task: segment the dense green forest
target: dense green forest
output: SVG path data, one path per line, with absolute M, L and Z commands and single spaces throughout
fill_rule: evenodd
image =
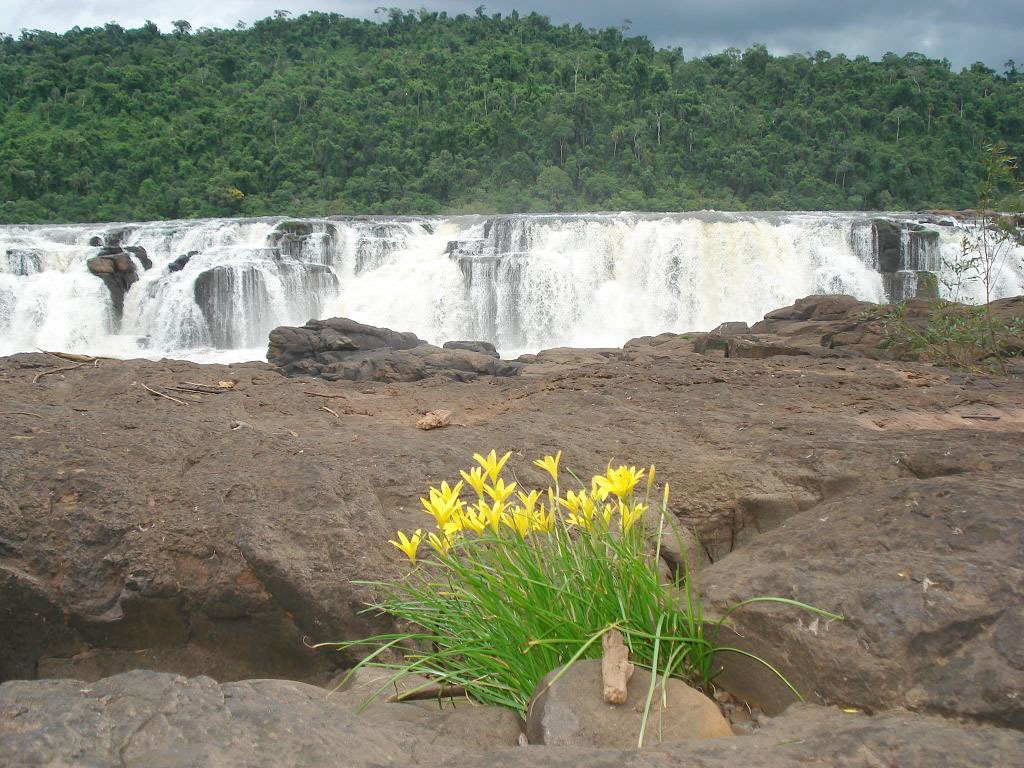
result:
M 475 16 L 391 10 L 380 23 L 315 12 L 292 19 L 285 13 L 231 30 L 193 29 L 183 20 L 167 35 L 152 24 L 129 30 L 114 24 L 59 34 L 27 30 L 17 39 L 0 36 L 0 222 L 150 219 L 217 215 L 476 212 L 547 210 L 838 209 L 962 208 L 974 204 L 984 143 L 1003 139 L 1012 154 L 1024 155 L 1024 78 L 1010 61 L 1002 75 L 980 64 L 955 74 L 947 61 L 889 53 L 879 61 L 820 53 L 774 57 L 761 45 L 688 60 L 680 49 L 661 49 L 622 30 L 551 24 L 544 16 L 488 15 L 481 9 Z

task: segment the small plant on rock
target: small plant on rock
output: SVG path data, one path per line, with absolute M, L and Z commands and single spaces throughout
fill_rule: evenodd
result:
M 409 622 L 410 631 L 375 636 L 361 641 L 321 644 L 317 647 L 369 649 L 362 665 L 382 667 L 394 672 L 378 693 L 402 677 L 416 673 L 446 686 L 458 687 L 475 700 L 525 712 L 536 685 L 549 671 L 580 659 L 600 657 L 602 636 L 614 628 L 620 631 L 635 663 L 667 677 L 677 676 L 697 686 L 707 685 L 714 677 L 714 654 L 725 651 L 748 654 L 738 649 L 715 646 L 713 628 L 707 632 L 695 576 L 686 561 L 677 574 L 668 577 L 659 570 L 661 547 L 677 528 L 667 515 L 669 487 L 653 500 L 655 468 L 609 467 L 586 485 L 576 480 L 574 490 L 565 490 L 560 472 L 561 452 L 533 462 L 552 478 L 547 489 L 528 489 L 502 475 L 510 454 L 499 457 L 494 451 L 474 456 L 478 466 L 462 472 L 460 482 L 433 487 L 421 502 L 435 530 L 398 533 L 392 542 L 414 566 L 402 579 L 386 582 L 367 582 L 383 596 L 369 608 Z M 785 598 L 753 598 L 784 603 L 836 620 L 840 616 Z M 400 662 L 383 661 L 389 650 L 403 654 Z M 647 700 L 648 710 L 654 694 L 653 685 Z

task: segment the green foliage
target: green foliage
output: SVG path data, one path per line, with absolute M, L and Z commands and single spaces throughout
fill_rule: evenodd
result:
M 905 305 L 898 306 L 882 315 L 883 345 L 904 357 L 921 359 L 937 365 L 968 370 L 999 372 L 1005 368 L 1005 360 L 1019 353 L 1021 338 L 1024 334 L 1024 318 L 1018 317 L 1007 321 L 991 316 L 986 306 L 967 305 L 944 301 L 933 303 L 932 311 L 925 324 L 913 323 L 907 318 L 907 309 Z
M 518 493 L 516 504 L 510 498 L 517 483 L 507 486 L 497 477 L 509 454 L 499 460 L 491 453 L 492 474 L 462 473 L 467 482 L 474 482 L 479 500 L 470 506 L 460 498 L 463 483 L 432 489 L 422 504 L 437 523 L 437 533 L 399 534 L 395 543 L 416 565 L 404 578 L 385 583 L 368 582 L 383 597 L 370 608 L 410 623 L 412 630 L 341 643 L 323 643 L 317 647 L 370 649 L 362 664 L 393 670 L 390 682 L 415 673 L 446 685 L 460 686 L 477 701 L 525 711 L 535 687 L 547 673 L 582 658 L 600 658 L 602 635 L 613 629 L 620 631 L 634 663 L 660 673 L 664 679 L 675 676 L 703 686 L 713 678 L 716 652 L 745 652 L 715 645 L 715 634 L 732 610 L 713 623 L 704 618 L 697 581 L 683 555 L 683 567 L 666 582 L 658 567 L 663 542 L 676 530 L 667 510 L 668 488 L 652 523 L 647 502 L 652 492 L 654 467 L 648 472 L 646 495 L 633 491 L 645 473 L 632 467 L 611 468 L 594 478 L 589 489 L 561 494 L 558 479 L 559 455 L 534 462 L 549 471 L 555 484 L 544 490 Z M 771 600 L 837 620 L 842 617 L 788 599 L 761 597 L 741 603 Z M 435 554 L 427 559 L 417 559 L 419 544 L 427 539 Z M 383 662 L 383 653 L 402 648 L 401 662 Z M 477 457 L 486 472 L 488 459 Z
M 379 23 L 316 12 L 291 19 L 284 13 L 232 30 L 194 29 L 183 19 L 166 35 L 150 24 L 136 30 L 113 25 L 58 34 L 27 30 L 17 40 L 0 36 L 0 220 L 11 222 L 266 214 L 399 213 L 481 210 L 603 209 L 684 210 L 707 207 L 739 209 L 962 208 L 973 204 L 979 176 L 972 162 L 986 141 L 1004 140 L 1015 155 L 1024 150 L 1024 94 L 1013 71 L 1001 76 L 979 64 L 955 74 L 945 60 L 888 54 L 878 61 L 825 54 L 772 57 L 762 45 L 686 60 L 679 49 L 656 49 L 644 37 L 626 37 L 621 30 L 552 25 L 543 15 L 461 15 L 393 10 Z

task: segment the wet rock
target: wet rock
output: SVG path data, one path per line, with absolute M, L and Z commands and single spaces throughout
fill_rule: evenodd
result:
M 402 333 L 366 325 L 344 318 L 311 321 L 301 328 L 280 327 L 271 332 L 267 359 L 290 375 L 313 375 L 329 380 L 376 381 L 411 381 L 438 376 L 465 382 L 480 376 L 513 376 L 519 374 L 520 364 L 465 349 L 441 349 L 428 344 L 411 333 Z
M 139 260 L 145 270 L 148 270 L 152 268 L 152 262 L 145 248 L 141 246 L 127 246 L 124 250 L 133 255 Z
M 879 272 L 888 273 L 897 271 L 901 265 L 901 229 L 898 223 L 885 219 L 875 219 L 872 223 L 873 234 L 875 241 Z
M 466 350 L 497 358 L 501 357 L 492 343 L 484 341 L 448 341 L 443 344 L 443 349 Z
M 99 249 L 99 254 L 87 260 L 86 265 L 90 272 L 103 280 L 110 294 L 116 316 L 119 319 L 123 311 L 124 297 L 133 284 L 139 280 L 135 265 L 130 256 L 118 246 L 105 246 Z
M 188 253 L 179 256 L 168 264 L 168 272 L 175 272 L 183 270 L 187 265 L 193 256 L 197 255 L 199 251 L 189 251 Z
M 600 660 L 582 660 L 573 664 L 555 681 L 560 669 L 549 673 L 537 686 L 527 716 L 526 732 L 530 743 L 555 746 L 592 747 L 627 749 L 636 745 L 640 734 L 644 706 L 651 681 L 651 673 L 638 667 L 628 682 L 626 703 L 619 705 L 604 704 L 601 665 Z M 715 703 L 680 680 L 668 679 L 663 691 L 660 678 L 646 730 L 645 744 L 726 737 L 732 735 L 731 728 Z

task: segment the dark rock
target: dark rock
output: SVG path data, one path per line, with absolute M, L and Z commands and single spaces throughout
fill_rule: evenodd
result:
M 145 248 L 141 246 L 127 246 L 125 251 L 135 256 L 143 266 L 144 270 L 148 270 L 152 268 L 152 262 Z
M 115 264 L 112 258 L 98 256 L 90 258 L 87 262 L 88 269 L 95 275 L 100 275 L 111 274 L 115 272 Z
M 448 341 L 443 344 L 443 349 L 466 350 L 497 358 L 501 357 L 492 343 L 484 341 Z
M 168 272 L 175 272 L 183 270 L 189 262 L 191 258 L 199 253 L 198 251 L 189 251 L 188 253 L 179 256 L 168 264 Z
M 88 242 L 89 246 L 94 247 L 102 247 L 104 243 L 102 238 L 98 236 L 92 236 Z
M 434 376 L 440 376 L 460 381 L 468 381 L 481 375 L 498 376 L 513 376 L 519 373 L 521 365 L 517 362 L 503 361 L 490 355 L 464 349 L 441 349 L 428 344 L 411 333 L 400 333 L 387 329 L 364 325 L 345 318 L 311 321 L 301 328 L 279 327 L 271 332 L 267 360 L 283 369 L 287 375 L 312 375 L 330 380 L 375 381 L 413 381 Z
M 901 229 L 898 223 L 885 219 L 873 219 L 872 225 L 879 272 L 888 273 L 895 272 L 901 268 Z
M 1024 598 L 1020 564 L 1024 559 L 1024 539 L 1021 535 L 1019 499 L 1024 498 L 1024 481 L 990 475 L 982 482 L 959 475 L 898 482 L 802 512 L 706 569 L 703 580 L 709 602 L 718 609 L 756 594 L 794 598 L 844 615 L 845 621 L 829 621 L 769 603 L 752 605 L 732 615 L 736 634 L 728 642 L 772 660 L 797 688 L 812 700 L 849 705 L 872 711 L 897 707 L 976 719 L 1024 730 L 1024 700 L 1016 693 L 1024 689 L 1024 672 L 1015 653 L 1004 651 Z M 742 657 L 722 653 L 720 685 L 772 715 L 794 699 L 779 681 Z
M 644 707 L 651 681 L 651 672 L 637 666 L 627 685 L 627 701 L 620 705 L 604 704 L 601 660 L 579 660 L 565 670 L 553 670 L 538 684 L 528 711 L 526 730 L 529 743 L 553 746 L 593 747 L 628 749 L 636 746 L 640 733 Z M 731 728 L 714 702 L 682 681 L 671 677 L 662 688 L 663 681 L 659 677 L 645 736 L 645 745 L 651 746 L 663 742 L 718 738 L 732 735 Z
M 138 281 L 138 275 L 133 260 L 118 246 L 100 248 L 100 255 L 88 259 L 87 266 L 90 272 L 102 279 L 109 291 L 117 319 L 121 318 L 125 295 L 134 283 Z

